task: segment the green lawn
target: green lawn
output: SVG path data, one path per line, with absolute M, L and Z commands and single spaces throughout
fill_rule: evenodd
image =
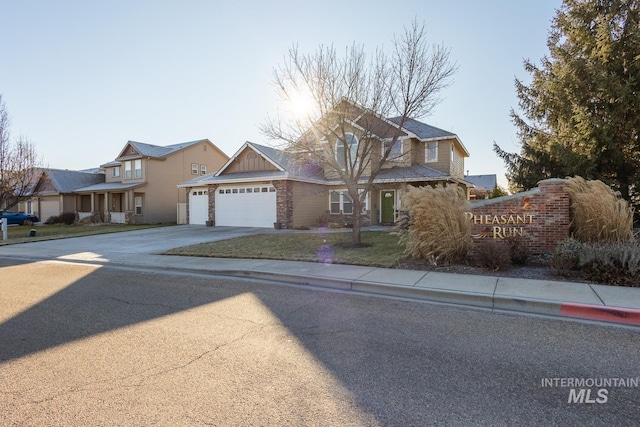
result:
M 399 237 L 396 233 L 367 231 L 362 233 L 362 240 L 364 247 L 350 248 L 351 232 L 327 233 L 299 233 L 265 234 L 201 244 L 173 249 L 164 254 L 172 255 L 230 258 L 269 259 L 320 262 L 386 267 L 394 267 L 403 256 L 404 247 L 397 244 Z
M 159 225 L 100 224 L 88 225 L 68 225 L 55 224 L 51 225 L 15 226 L 8 227 L 8 240 L 4 241 L 0 233 L 0 245 L 46 240 L 110 233 L 137 230 L 161 226 Z M 30 237 L 31 230 L 35 230 L 35 237 Z

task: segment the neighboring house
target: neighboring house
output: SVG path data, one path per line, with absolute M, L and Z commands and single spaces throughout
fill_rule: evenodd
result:
M 497 174 L 489 174 L 487 175 L 467 175 L 464 177 L 465 181 L 472 183 L 475 187 L 470 189 L 470 199 L 486 199 L 490 198 L 497 186 Z
M 349 225 L 353 207 L 343 183 L 333 175 L 312 164 L 302 164 L 290 153 L 250 142 L 246 142 L 218 172 L 180 183 L 179 187 L 186 189 L 189 195 L 189 223 L 194 224 L 203 224 L 207 221 L 218 226 L 242 226 L 295 228 L 315 226 L 326 221 Z M 401 129 L 401 137 L 394 142 L 393 156 L 374 180 L 374 187 L 367 196 L 363 216 L 364 224 L 391 224 L 395 222 L 402 207 L 402 198 L 409 185 L 418 186 L 454 183 L 467 189 L 472 185 L 464 180 L 464 158 L 470 155 L 457 135 L 414 120 L 408 120 Z M 398 119 L 381 120 L 386 127 L 398 127 Z M 383 135 L 379 137 L 382 144 L 390 144 L 391 140 Z
M 44 221 L 53 216 L 57 216 L 64 212 L 77 212 L 83 210 L 83 202 L 86 207 L 87 200 L 73 192 L 78 188 L 101 183 L 105 181 L 104 173 L 98 169 L 87 171 L 78 171 L 47 168 L 41 170 L 42 176 L 40 183 L 35 194 L 31 199 L 19 203 L 18 208 L 19 211 L 35 215 Z
M 105 182 L 76 188 L 75 193 L 81 195 L 83 201 L 81 216 L 92 215 L 96 220 L 118 223 L 186 223 L 186 196 L 184 192 L 177 189 L 176 185 L 195 176 L 205 175 L 218 169 L 228 160 L 228 156 L 207 139 L 203 139 L 166 146 L 159 146 L 132 141 L 128 141 L 115 160 L 100 166 L 105 172 Z

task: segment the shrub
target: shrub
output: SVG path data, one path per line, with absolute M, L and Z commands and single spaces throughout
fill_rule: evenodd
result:
M 59 218 L 61 223 L 68 225 L 72 225 L 75 222 L 76 218 L 76 214 L 73 212 L 64 212 L 60 214 Z
M 568 178 L 567 190 L 571 203 L 571 226 L 574 237 L 583 242 L 595 242 L 602 243 L 621 242 L 633 240 L 633 210 L 626 201 L 621 198 L 620 193 L 614 191 L 600 180 L 587 181 L 580 177 Z
M 572 275 L 579 272 L 582 277 L 595 282 L 613 285 L 640 286 L 640 245 L 635 242 L 621 242 L 605 244 L 593 243 L 582 243 L 575 239 L 567 239 L 556 248 L 550 267 L 555 270 L 557 274 L 565 276 Z
M 58 216 L 50 216 L 45 222 L 45 224 L 51 225 L 52 224 L 57 224 L 61 223 L 60 217 Z
M 510 266 L 512 257 L 509 245 L 506 242 L 493 240 L 485 244 L 477 245 L 474 257 L 475 263 L 480 267 L 493 271 L 505 270 Z
M 505 242 L 509 249 L 510 257 L 512 263 L 516 265 L 525 265 L 527 262 L 531 254 L 528 243 L 525 237 L 518 235 L 513 235 L 513 236 L 505 238 Z
M 470 208 L 464 191 L 456 186 L 446 186 L 438 185 L 434 187 L 410 187 L 404 199 L 409 216 L 408 227 L 401 231 L 400 243 L 406 246 L 405 253 L 415 258 L 426 260 L 434 264 L 445 264 L 463 261 L 466 256 L 470 242 L 470 225 L 464 214 Z
M 612 243 L 614 244 L 594 245 L 585 245 L 585 252 L 581 261 L 581 270 L 585 278 L 600 283 L 606 283 L 612 285 L 620 285 L 638 287 L 640 286 L 640 246 L 636 243 Z
M 580 261 L 584 254 L 585 250 L 583 243 L 573 238 L 569 238 L 559 244 L 555 249 L 552 260 L 549 265 L 556 273 L 562 276 L 567 276 L 580 269 Z

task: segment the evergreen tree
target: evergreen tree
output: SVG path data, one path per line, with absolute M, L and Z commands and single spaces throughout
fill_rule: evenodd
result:
M 626 199 L 639 194 L 640 170 L 640 0 L 564 0 L 553 21 L 547 43 L 549 51 L 538 66 L 527 60 L 524 64 L 525 69 L 531 76 L 531 83 L 527 85 L 516 79 L 516 88 L 522 116 L 512 110 L 511 115 L 522 145 L 520 154 L 508 153 L 494 143 L 494 151 L 505 161 L 511 190 L 522 190 L 534 187 L 540 179 L 579 175 L 588 179 L 599 179 L 619 190 Z

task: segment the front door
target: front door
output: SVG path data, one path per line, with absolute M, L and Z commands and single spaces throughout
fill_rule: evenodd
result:
M 381 193 L 381 223 L 395 223 L 395 190 L 382 190 Z

